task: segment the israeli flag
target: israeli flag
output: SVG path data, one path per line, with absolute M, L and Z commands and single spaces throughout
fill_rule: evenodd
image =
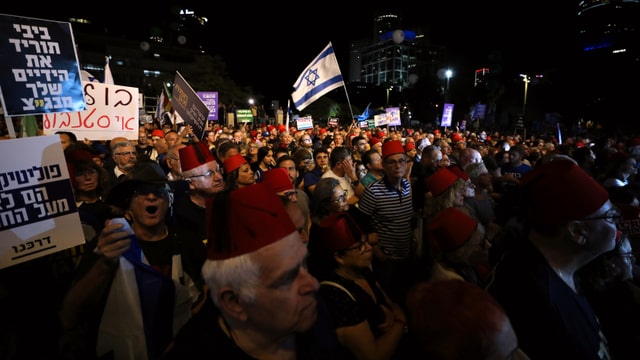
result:
M 291 96 L 295 106 L 300 111 L 327 93 L 334 89 L 344 85 L 344 83 L 331 42 L 330 42 L 314 60 L 309 65 L 301 74 L 294 84 L 294 91 Z

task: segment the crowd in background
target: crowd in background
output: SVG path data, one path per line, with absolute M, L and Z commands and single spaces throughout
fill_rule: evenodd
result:
M 4 320 L 0 326 L 0 358 L 186 358 L 201 351 L 269 359 L 265 333 L 306 334 L 315 341 L 296 339 L 298 357 L 314 353 L 314 358 L 406 359 L 424 355 L 431 359 L 555 358 L 618 359 L 637 358 L 640 333 L 627 327 L 640 318 L 635 257 L 640 251 L 640 179 L 637 175 L 640 158 L 640 133 L 619 136 L 603 133 L 558 136 L 553 133 L 523 135 L 497 132 L 396 127 L 364 129 L 355 125 L 298 130 L 284 125 L 246 124 L 232 127 L 209 123 L 201 139 L 190 127 L 156 123 L 141 124 L 137 140 L 119 137 L 105 141 L 79 140 L 71 131 L 59 133 L 87 243 L 0 271 L 0 302 Z M 261 303 L 249 289 L 240 289 L 236 296 L 257 307 L 240 315 L 239 305 L 225 296 L 222 273 L 259 288 L 256 278 L 236 278 L 223 271 L 223 263 L 289 239 L 291 228 L 304 245 L 305 273 L 303 294 L 317 298 L 318 319 L 298 329 L 281 329 L 277 314 L 293 311 L 294 305 L 281 299 L 283 306 Z M 154 305 L 174 315 L 144 314 L 141 324 L 153 320 L 156 332 L 130 330 L 131 318 L 116 310 L 108 327 L 104 315 L 117 306 L 116 285 L 125 278 L 122 257 L 137 271 L 158 272 L 158 298 L 172 292 L 171 302 Z M 261 245 L 222 256 L 236 236 L 256 238 Z M 125 217 L 139 241 L 125 240 L 129 234 L 109 219 Z M 125 357 L 115 351 L 118 334 L 130 337 Z M 264 220 L 252 206 L 285 216 L 287 220 Z M 235 344 L 229 348 L 199 334 L 211 331 Z M 276 320 L 260 317 L 259 312 L 271 311 Z M 152 244 L 171 243 L 171 249 L 161 249 Z M 280 199 L 282 208 L 273 208 L 272 199 Z M 272 192 L 275 197 L 263 198 L 263 192 Z

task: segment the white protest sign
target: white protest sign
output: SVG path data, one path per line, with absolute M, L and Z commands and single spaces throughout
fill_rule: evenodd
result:
M 378 115 L 374 115 L 374 122 L 376 127 L 379 127 L 386 126 L 389 124 L 389 120 L 386 115 L 387 114 L 376 114 Z
M 115 137 L 121 136 L 131 140 L 138 140 L 139 118 L 139 97 L 137 88 L 116 85 L 82 81 L 87 107 L 85 111 L 54 113 L 43 114 L 43 124 L 44 134 L 51 135 L 58 131 L 69 131 L 74 133 L 78 139 L 101 140 L 109 140 Z
M 313 127 L 313 119 L 310 115 L 305 117 L 300 117 L 296 119 L 297 130 L 301 130 L 312 129 Z
M 0 152 L 4 154 L 20 154 L 20 156 L 5 156 L 0 166 L 0 269 L 57 252 L 84 243 L 84 236 L 59 136 L 55 135 L 30 137 L 0 141 Z

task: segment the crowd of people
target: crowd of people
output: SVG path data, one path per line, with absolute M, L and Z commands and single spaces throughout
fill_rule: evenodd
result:
M 637 174 L 640 157 L 640 137 L 617 138 L 599 134 L 566 137 L 561 143 L 554 134 L 540 134 L 526 138 L 517 135 L 448 129 L 362 128 L 353 125 L 304 129 L 267 124 L 223 126 L 210 123 L 202 137 L 196 136 L 189 125 L 179 128 L 141 123 L 137 140 L 119 137 L 104 141 L 79 140 L 71 131 L 59 133 L 86 242 L 82 245 L 0 270 L 0 359 L 183 359 L 208 356 L 229 359 L 633 359 L 640 354 L 635 344 L 640 335 L 633 325 L 640 316 L 640 277 L 634 258 L 640 254 L 640 179 Z

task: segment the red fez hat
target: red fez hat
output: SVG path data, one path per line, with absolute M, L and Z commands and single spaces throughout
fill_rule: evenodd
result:
M 65 160 L 69 163 L 79 161 L 92 161 L 93 157 L 93 155 L 88 150 L 82 149 L 77 149 L 65 152 Z
M 471 237 L 477 226 L 477 221 L 462 211 L 454 207 L 450 207 L 443 210 L 430 222 L 429 227 L 430 236 L 432 243 L 437 250 L 442 251 L 453 251 L 461 246 Z
M 451 140 L 455 143 L 462 141 L 463 141 L 463 138 L 461 134 L 456 132 L 456 133 L 453 134 Z
M 224 191 L 207 200 L 206 206 L 208 259 L 215 260 L 228 259 L 256 251 L 281 239 L 297 231 L 281 200 L 263 182 L 231 191 Z
M 322 239 L 322 247 L 324 251 L 331 254 L 337 251 L 348 248 L 361 241 L 363 232 L 351 216 L 345 212 L 340 212 L 338 213 L 334 213 L 328 216 L 320 222 L 318 229 L 319 238 Z
M 179 149 L 179 153 L 181 168 L 182 171 L 187 171 L 209 162 L 216 161 L 212 154 L 207 145 L 205 141 L 202 142 L 198 142 Z
M 319 134 L 323 134 L 327 132 L 327 129 L 326 128 L 322 128 L 319 130 Z
M 640 145 L 640 137 L 633 137 L 635 138 L 631 138 L 629 142 L 628 147 L 632 147 Z
M 454 164 L 455 165 L 451 165 L 447 168 L 450 170 L 460 178 L 466 181 L 470 179 L 469 177 L 458 165 Z
M 70 178 L 73 182 L 76 172 L 76 168 L 94 164 L 92 154 L 88 151 L 84 149 L 75 149 L 77 150 L 65 151 L 65 157 L 66 163 Z
M 414 142 L 409 142 L 404 145 L 404 151 L 407 152 L 408 152 L 415 149 L 416 147 Z
M 376 137 L 372 137 L 370 140 L 370 145 L 373 146 L 377 144 L 378 143 L 380 143 L 380 139 Z
M 164 132 L 162 130 L 158 129 L 154 129 L 151 134 L 153 138 L 154 136 L 157 137 L 164 138 Z
M 520 184 L 524 200 L 523 207 L 527 212 L 528 221 L 535 224 L 564 224 L 569 221 L 582 219 L 598 210 L 610 198 L 607 190 L 571 160 L 561 159 L 555 159 L 535 168 L 523 176 Z
M 247 162 L 246 158 L 240 154 L 235 154 L 230 157 L 225 159 L 224 164 L 225 174 L 228 174 L 239 168 L 241 166 Z
M 388 141 L 383 143 L 382 148 L 382 157 L 384 158 L 391 155 L 398 154 L 404 154 L 404 149 L 400 140 L 392 140 L 392 141 Z
M 283 192 L 294 190 L 295 188 L 289 176 L 288 170 L 284 168 L 275 168 L 264 172 L 262 181 L 266 184 L 277 194 Z
M 460 177 L 453 172 L 447 168 L 445 167 L 439 169 L 434 173 L 426 179 L 427 190 L 434 196 L 437 196 L 441 194 L 451 186 Z
M 385 138 L 386 136 L 384 132 L 380 130 L 380 131 L 377 132 L 377 137 L 381 139 Z

